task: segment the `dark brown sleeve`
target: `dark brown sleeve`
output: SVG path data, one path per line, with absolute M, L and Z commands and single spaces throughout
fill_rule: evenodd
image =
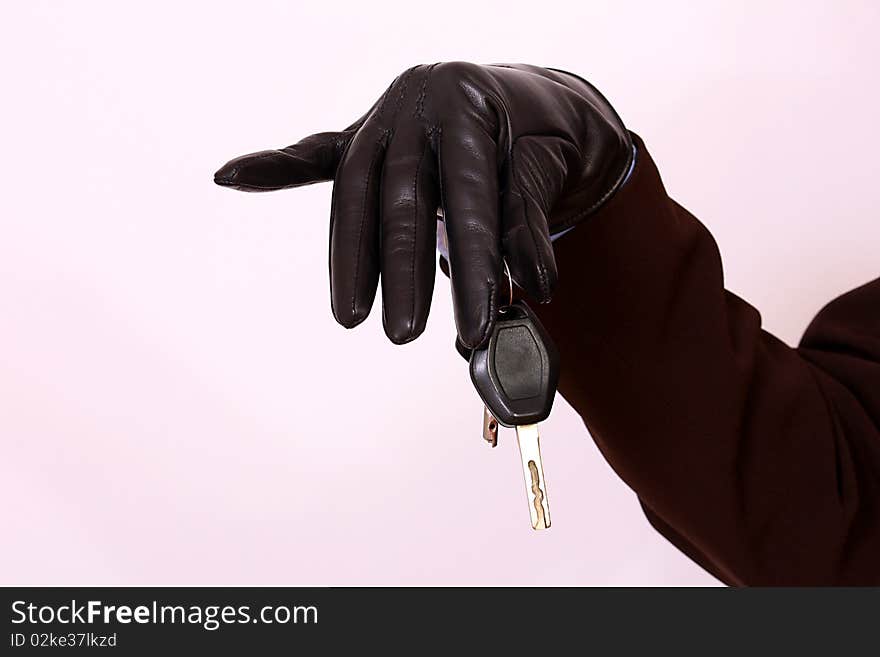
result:
M 561 281 L 551 303 L 535 308 L 562 353 L 561 395 L 579 412 L 608 462 L 639 497 L 653 525 L 684 552 L 726 583 L 737 585 L 825 584 L 880 584 L 880 278 L 834 301 L 815 318 L 799 349 L 793 349 L 761 329 L 759 311 L 724 289 L 720 256 L 713 238 L 701 223 L 666 195 L 659 174 L 639 139 L 636 169 L 624 188 L 600 212 L 555 243 Z

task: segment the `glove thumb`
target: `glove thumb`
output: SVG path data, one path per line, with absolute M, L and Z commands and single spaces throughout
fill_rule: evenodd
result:
M 214 183 L 244 191 L 269 191 L 294 187 L 330 180 L 334 175 L 344 150 L 354 131 L 316 133 L 291 146 L 277 150 L 267 150 L 245 155 L 229 161 L 214 174 Z

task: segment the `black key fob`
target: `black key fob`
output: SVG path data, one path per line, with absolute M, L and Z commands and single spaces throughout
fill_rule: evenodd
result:
M 537 423 L 547 418 L 551 412 L 559 377 L 559 354 L 549 335 L 529 307 L 522 300 L 501 308 L 487 347 L 470 352 L 469 365 L 471 379 L 484 403 L 501 425 L 510 427 Z

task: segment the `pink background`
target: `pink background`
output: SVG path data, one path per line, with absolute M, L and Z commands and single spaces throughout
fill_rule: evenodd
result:
M 28 2 L 6 7 L 0 43 L 4 72 L 0 212 L 0 410 L 3 584 L 716 584 L 647 526 L 633 493 L 611 473 L 576 416 L 560 399 L 544 429 L 544 454 L 554 525 L 548 533 L 530 531 L 514 439 L 507 432 L 494 452 L 479 440 L 480 406 L 456 352 L 447 284 L 439 279 L 429 329 L 417 342 L 400 348 L 385 341 L 378 308 L 360 329 L 346 333 L 330 316 L 326 273 L 329 185 L 263 196 L 240 195 L 213 186 L 212 171 L 235 154 L 290 143 L 311 132 L 342 127 L 358 116 L 401 70 L 414 63 L 453 59 L 530 62 L 576 70 L 605 91 L 630 127 L 644 136 L 672 194 L 708 225 L 722 246 L 728 287 L 761 308 L 768 330 L 793 343 L 816 310 L 835 295 L 877 275 L 879 187 L 876 181 L 880 9 L 875 2 L 480 3 L 471 1 L 433 3 L 208 3 Z

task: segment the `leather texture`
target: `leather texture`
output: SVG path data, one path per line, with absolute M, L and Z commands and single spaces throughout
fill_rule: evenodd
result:
M 449 266 L 458 337 L 470 349 L 486 343 L 506 287 L 503 259 L 507 260 L 513 279 L 536 301 L 548 302 L 558 279 L 550 234 L 574 225 L 598 209 L 621 186 L 633 158 L 632 138 L 612 107 L 592 85 L 570 73 L 527 65 L 479 65 L 460 61 L 411 67 L 399 76 L 363 117 L 343 131 L 314 134 L 287 148 L 254 153 L 231 160 L 214 175 L 217 184 L 245 191 L 269 191 L 333 180 L 330 250 L 331 305 L 336 320 L 352 328 L 368 317 L 381 276 L 384 330 L 390 339 L 399 344 L 413 340 L 425 329 L 434 285 L 437 209 L 442 207 L 449 247 Z

